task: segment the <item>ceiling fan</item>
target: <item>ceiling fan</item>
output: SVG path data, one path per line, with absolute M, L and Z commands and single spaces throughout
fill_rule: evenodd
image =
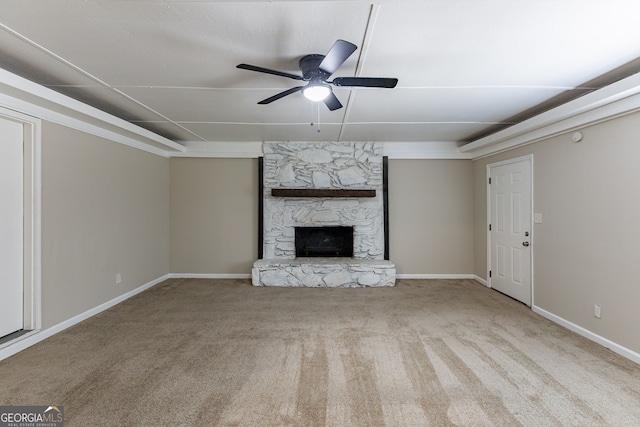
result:
M 399 80 L 395 78 L 360 77 L 336 77 L 331 81 L 327 81 L 330 77 L 347 59 L 358 47 L 350 42 L 338 39 L 326 55 L 312 54 L 306 55 L 299 60 L 299 67 L 303 76 L 247 64 L 238 64 L 237 68 L 280 76 L 308 82 L 306 85 L 292 88 L 258 102 L 258 104 L 267 104 L 299 91 L 307 98 L 313 101 L 324 101 L 325 105 L 332 111 L 343 107 L 331 89 L 331 85 L 338 86 L 361 87 L 394 88 Z

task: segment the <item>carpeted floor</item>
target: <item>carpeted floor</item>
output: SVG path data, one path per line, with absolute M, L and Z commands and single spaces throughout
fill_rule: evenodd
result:
M 67 426 L 449 426 L 640 426 L 640 366 L 537 315 L 524 306 L 471 280 L 400 280 L 395 288 L 337 289 L 297 288 L 253 288 L 247 280 L 210 280 L 176 279 L 167 281 L 0 363 L 0 405 L 64 405 Z

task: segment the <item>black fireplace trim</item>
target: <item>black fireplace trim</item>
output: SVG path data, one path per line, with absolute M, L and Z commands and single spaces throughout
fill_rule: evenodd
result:
M 384 260 L 390 260 L 389 247 L 389 215 L 388 184 L 388 156 L 383 156 L 383 212 L 384 242 Z
M 264 254 L 263 255 L 264 247 L 263 249 L 264 240 L 263 232 L 264 230 L 264 185 L 263 181 L 264 169 L 264 157 L 258 157 L 258 185 L 259 189 L 258 194 L 258 259 L 262 259 Z

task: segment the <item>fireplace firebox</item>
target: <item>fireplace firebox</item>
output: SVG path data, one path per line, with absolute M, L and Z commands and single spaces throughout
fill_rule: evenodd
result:
M 323 226 L 321 227 L 295 227 L 295 245 L 296 257 L 353 257 L 353 226 Z

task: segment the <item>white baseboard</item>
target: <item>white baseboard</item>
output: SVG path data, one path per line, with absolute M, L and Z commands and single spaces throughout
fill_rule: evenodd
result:
M 487 287 L 489 286 L 486 280 L 474 274 L 397 274 L 396 278 L 399 279 L 468 279 L 475 280 Z
M 488 287 L 487 281 L 474 274 L 397 274 L 396 279 L 468 279 L 475 280 Z M 186 273 L 170 273 L 169 278 L 186 279 L 252 279 L 252 274 L 216 274 Z
M 49 328 L 42 330 L 28 333 L 14 340 L 4 344 L 0 349 L 0 361 L 5 359 L 41 341 L 83 321 L 120 303 L 170 278 L 170 274 L 167 274 L 119 296 L 62 322 Z
M 397 274 L 395 278 L 402 279 L 472 279 L 478 281 L 486 286 L 488 282 L 473 274 Z M 173 278 L 187 279 L 191 278 L 200 279 L 250 279 L 252 274 L 217 274 L 213 273 L 209 274 L 205 273 L 171 273 L 168 277 Z
M 474 275 L 474 279 L 482 284 L 487 287 L 490 287 L 488 281 L 476 275 Z
M 395 278 L 402 279 L 476 279 L 477 276 L 470 274 L 397 274 Z
M 545 310 L 537 306 L 533 305 L 532 310 L 536 313 L 574 332 L 599 344 L 628 359 L 640 364 L 640 354 L 598 335 L 593 332 Z
M 250 274 L 203 274 L 181 273 L 172 273 L 168 275 L 171 278 L 182 278 L 211 279 L 249 279 L 253 276 Z

